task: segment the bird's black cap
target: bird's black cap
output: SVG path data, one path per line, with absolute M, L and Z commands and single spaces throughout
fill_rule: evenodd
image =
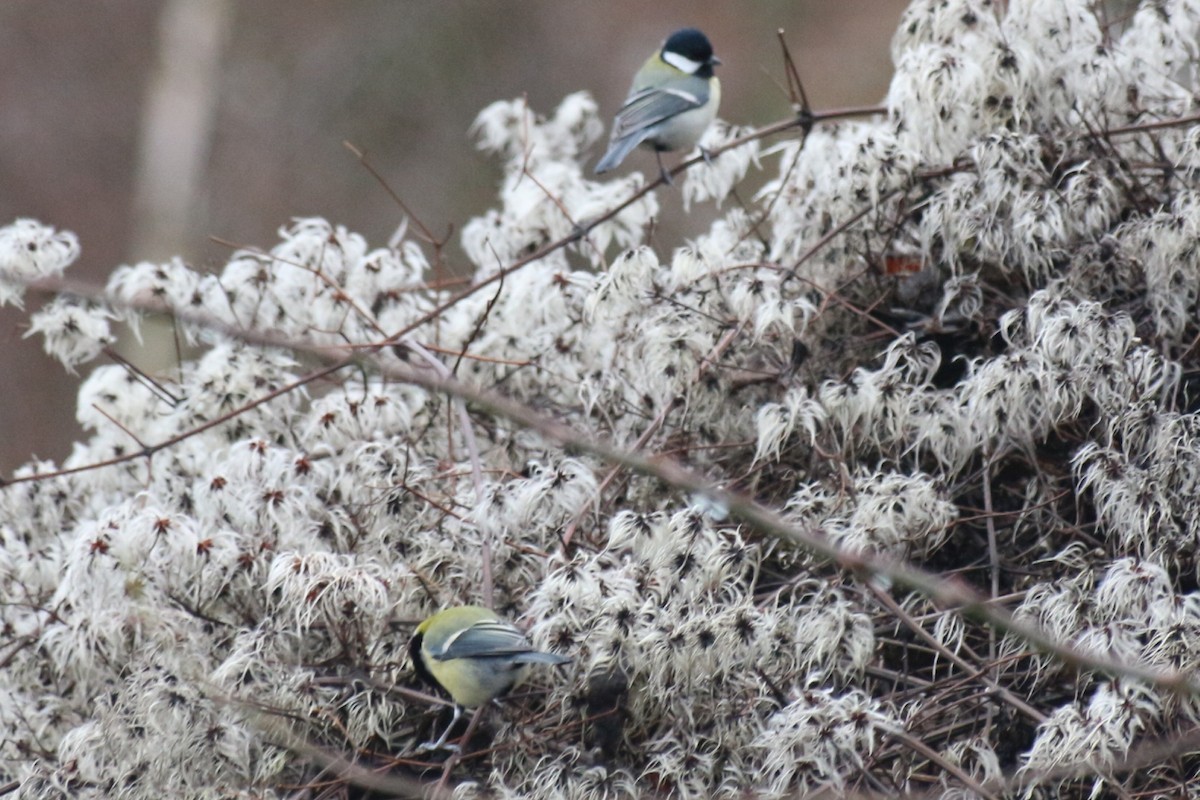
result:
M 674 32 L 668 37 L 663 46 L 663 51 L 676 53 L 697 63 L 706 64 L 721 63 L 714 58 L 712 45 L 704 33 L 694 28 L 684 28 Z

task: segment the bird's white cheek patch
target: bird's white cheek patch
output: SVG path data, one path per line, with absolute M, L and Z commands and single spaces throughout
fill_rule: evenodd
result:
M 693 74 L 703 66 L 701 62 L 694 61 L 678 53 L 672 52 L 664 52 L 662 55 L 663 60 L 680 70 L 689 74 Z

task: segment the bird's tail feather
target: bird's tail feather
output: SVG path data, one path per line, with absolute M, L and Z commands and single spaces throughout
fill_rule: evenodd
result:
M 628 136 L 611 143 L 608 150 L 595 167 L 595 174 L 603 173 L 619 165 L 632 149 L 640 143 L 644 137 L 636 136 Z
M 558 665 L 571 662 L 573 659 L 569 657 L 551 653 L 536 651 L 530 651 L 514 656 L 513 660 L 519 663 L 538 663 L 552 665 Z

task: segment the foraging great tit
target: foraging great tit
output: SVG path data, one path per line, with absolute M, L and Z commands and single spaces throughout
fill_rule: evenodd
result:
M 694 146 L 714 119 L 720 100 L 720 83 L 713 73 L 713 67 L 721 63 L 713 54 L 712 46 L 705 34 L 695 28 L 684 28 L 670 35 L 657 53 L 650 57 L 636 74 L 628 96 L 615 118 L 608 149 L 595 168 L 597 175 L 618 166 L 632 149 L 640 144 L 654 149 L 664 181 L 670 183 L 669 176 L 662 164 L 661 153 Z
M 419 624 L 408 648 L 416 673 L 426 683 L 440 687 L 450 695 L 454 703 L 454 716 L 444 734 L 434 743 L 423 745 L 425 749 L 441 749 L 465 708 L 475 708 L 506 694 L 525 680 L 533 664 L 561 665 L 572 661 L 569 657 L 535 650 L 522 632 L 488 608 L 467 605 L 449 608 L 436 613 Z

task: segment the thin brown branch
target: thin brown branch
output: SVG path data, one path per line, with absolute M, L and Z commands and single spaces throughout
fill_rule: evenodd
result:
M 973 676 L 977 675 L 990 691 L 1030 719 L 1039 724 L 1045 721 L 1046 717 L 1020 698 L 985 675 L 985 670 L 978 670 L 951 650 L 945 646 L 921 626 L 915 623 L 907 612 L 884 590 L 872 583 L 868 583 L 868 589 L 893 615 L 941 656 Z
M 978 782 L 956 765 L 950 762 L 920 741 L 901 731 L 896 730 L 888 732 L 890 736 L 957 779 L 967 788 L 979 796 L 991 800 L 998 800 L 999 796 Z
M 405 215 L 414 222 L 423 241 L 440 249 L 445 243 L 445 239 L 440 240 L 435 237 L 429 229 L 392 188 L 388 182 L 368 160 L 366 152 L 357 147 L 348 141 L 343 141 L 343 146 L 353 154 L 360 163 L 384 190 Z

